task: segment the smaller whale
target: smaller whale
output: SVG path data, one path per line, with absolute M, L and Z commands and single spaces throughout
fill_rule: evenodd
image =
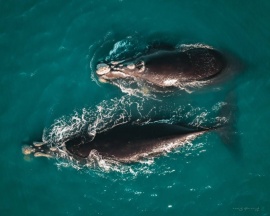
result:
M 96 74 L 101 82 L 109 82 L 113 84 L 115 80 L 133 79 L 133 80 L 146 82 L 159 88 L 180 87 L 178 86 L 188 85 L 195 81 L 206 81 L 211 79 L 221 73 L 226 68 L 226 61 L 222 54 L 216 50 L 208 48 L 192 48 L 185 51 L 169 50 L 161 50 L 132 59 L 123 60 L 118 62 L 114 61 L 108 62 L 100 62 L 96 68 Z
M 114 160 L 123 163 L 132 163 L 137 162 L 145 158 L 157 156 L 183 145 L 210 130 L 211 129 L 195 129 L 164 123 L 152 123 L 144 125 L 136 125 L 129 123 L 116 126 L 113 128 L 103 132 L 97 133 L 93 136 L 86 133 L 71 137 L 64 142 L 64 147 L 59 148 L 53 147 L 46 143 L 35 143 L 32 145 L 23 147 L 23 152 L 25 155 L 32 154 L 37 157 L 42 156 L 53 158 L 59 158 L 63 157 L 63 150 L 70 157 L 83 164 L 87 163 L 89 155 L 94 152 L 98 153 L 102 158 Z

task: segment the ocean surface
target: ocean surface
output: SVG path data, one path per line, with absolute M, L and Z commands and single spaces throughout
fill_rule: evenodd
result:
M 0 158 L 0 215 L 175 215 L 187 215 L 191 216 L 204 215 L 258 215 L 265 216 L 270 215 L 270 148 L 269 144 L 270 100 L 270 1 L 210 0 L 201 1 L 179 0 L 158 0 L 140 1 L 122 0 L 68 1 L 0 0 Z M 227 144 L 218 133 L 213 131 L 197 138 L 178 149 L 156 158 L 129 165 L 122 165 L 109 163 L 99 158 L 95 162 L 95 166 L 81 167 L 68 160 L 26 157 L 22 153 L 22 147 L 36 141 L 45 141 L 56 143 L 86 127 L 104 129 L 131 119 L 146 122 L 150 120 L 174 123 L 182 123 L 196 125 L 212 125 L 218 120 L 230 121 L 234 124 L 232 141 Z M 173 43 L 175 47 L 200 46 L 207 45 L 219 50 L 231 59 L 233 76 L 227 77 L 207 87 L 198 87 L 192 90 L 185 89 L 176 94 L 164 96 L 144 95 L 122 86 L 122 90 L 115 86 L 98 82 L 93 72 L 96 64 L 101 59 L 110 58 L 115 59 L 141 52 L 152 41 L 163 41 L 167 43 Z M 229 111 L 223 113 L 222 109 L 225 105 Z

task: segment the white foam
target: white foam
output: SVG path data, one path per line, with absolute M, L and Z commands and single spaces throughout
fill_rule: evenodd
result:
M 180 44 L 175 47 L 178 49 L 180 49 L 180 51 L 185 51 L 196 48 L 200 48 L 213 49 L 213 47 L 205 44 L 200 43 L 196 43 L 194 44 Z
M 128 165 L 124 165 L 112 159 L 103 158 L 95 151 L 91 151 L 87 164 L 83 166 L 73 159 L 67 152 L 65 148 L 64 141 L 74 135 L 86 129 L 89 134 L 94 137 L 96 133 L 108 130 L 112 128 L 130 121 L 136 116 L 142 120 L 141 124 L 147 124 L 150 122 L 179 123 L 188 120 L 192 126 L 200 126 L 208 122 L 212 123 L 217 121 L 224 122 L 228 120 L 225 116 L 210 117 L 210 113 L 217 113 L 224 104 L 224 102 L 219 102 L 213 106 L 211 110 L 201 107 L 192 107 L 191 105 L 179 106 L 168 106 L 164 102 L 160 103 L 156 96 L 152 93 L 152 89 L 147 85 L 137 80 L 127 80 L 120 82 L 116 80 L 114 84 L 118 86 L 122 91 L 128 94 L 120 98 L 114 98 L 108 101 L 103 101 L 95 107 L 91 107 L 80 110 L 75 110 L 70 116 L 63 116 L 55 121 L 51 127 L 44 130 L 43 137 L 43 141 L 53 146 L 58 148 L 60 158 L 57 162 L 57 167 L 72 167 L 76 169 L 91 168 L 95 170 L 99 170 L 101 175 L 107 172 L 115 172 L 123 174 L 130 174 L 137 177 L 140 174 L 150 174 L 154 172 L 153 165 L 156 163 L 154 157 L 148 156 L 142 160 L 136 166 Z M 194 145 L 192 142 L 192 137 L 186 141 L 180 150 L 175 143 L 171 143 L 164 147 L 164 152 L 184 153 L 186 157 L 192 156 L 192 152 L 200 150 L 200 154 L 204 152 L 204 147 L 205 143 L 201 143 Z M 109 53 L 111 54 L 106 58 L 118 60 L 124 54 L 133 49 L 134 44 L 128 38 L 114 44 L 113 48 Z M 95 64 L 98 53 L 108 42 L 108 37 L 89 47 L 91 50 L 95 49 L 90 62 L 91 76 L 92 80 L 98 83 L 95 76 Z M 194 81 L 196 82 L 177 84 L 177 87 L 191 93 L 196 88 L 209 84 L 210 81 Z M 202 44 L 184 44 L 179 47 L 182 51 L 198 47 L 211 49 L 212 47 Z M 165 110 L 170 115 L 167 119 L 155 120 L 150 119 L 156 114 L 160 113 Z M 157 102 L 158 106 L 153 105 L 150 109 L 144 106 L 145 102 L 150 100 L 153 104 Z M 174 80 L 168 80 L 164 82 L 169 85 L 177 83 Z M 162 170 L 170 171 L 165 166 Z

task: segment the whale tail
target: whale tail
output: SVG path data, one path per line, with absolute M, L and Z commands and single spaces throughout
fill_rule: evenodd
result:
M 217 122 L 213 124 L 215 125 L 209 126 L 198 126 L 192 127 L 194 126 L 189 125 L 189 129 L 195 131 L 215 131 L 219 136 L 219 137 L 224 145 L 229 151 L 235 159 L 237 159 L 241 158 L 242 154 L 242 150 L 239 133 L 237 129 L 236 121 L 238 116 L 238 110 L 236 105 L 237 99 L 236 101 L 236 96 L 234 92 L 230 92 L 227 97 L 225 101 L 225 105 L 223 105 L 218 114 Z
M 230 151 L 235 159 L 237 159 L 241 157 L 242 153 L 242 149 L 240 143 L 240 139 L 238 129 L 237 131 L 236 119 L 238 115 L 238 110 L 236 104 L 236 95 L 232 92 L 231 91 L 226 99 L 226 103 L 220 110 L 219 115 L 221 118 L 223 117 L 227 118 L 225 123 L 220 123 L 214 128 L 213 129 L 217 131 L 221 140 L 226 148 Z

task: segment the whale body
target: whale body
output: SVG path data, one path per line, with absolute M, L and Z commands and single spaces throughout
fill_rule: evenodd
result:
M 158 87 L 177 87 L 180 85 L 191 83 L 195 81 L 204 81 L 209 80 L 221 73 L 226 66 L 226 61 L 222 54 L 216 50 L 208 48 L 192 48 L 185 51 L 169 50 L 161 50 L 132 59 L 123 60 L 118 62 L 113 61 L 109 62 L 100 62 L 97 66 L 96 73 L 101 82 L 109 82 L 113 83 L 114 80 L 125 79 L 131 79 L 140 81 L 144 81 Z
M 191 129 L 180 126 L 163 123 L 153 123 L 145 125 L 137 125 L 126 123 L 127 124 L 120 125 L 106 131 L 97 134 L 93 137 L 86 134 L 81 134 L 69 138 L 64 144 L 66 153 L 74 159 L 80 162 L 87 163 L 87 160 L 91 152 L 96 152 L 103 158 L 112 159 L 119 162 L 126 163 L 130 163 L 139 161 L 144 158 L 155 156 L 159 155 L 169 150 L 174 149 L 194 139 L 209 130 L 205 129 Z M 45 143 L 35 144 L 24 149 L 23 150 L 24 154 L 33 154 L 36 156 L 57 157 L 61 157 L 61 152 L 56 148 L 50 147 Z

